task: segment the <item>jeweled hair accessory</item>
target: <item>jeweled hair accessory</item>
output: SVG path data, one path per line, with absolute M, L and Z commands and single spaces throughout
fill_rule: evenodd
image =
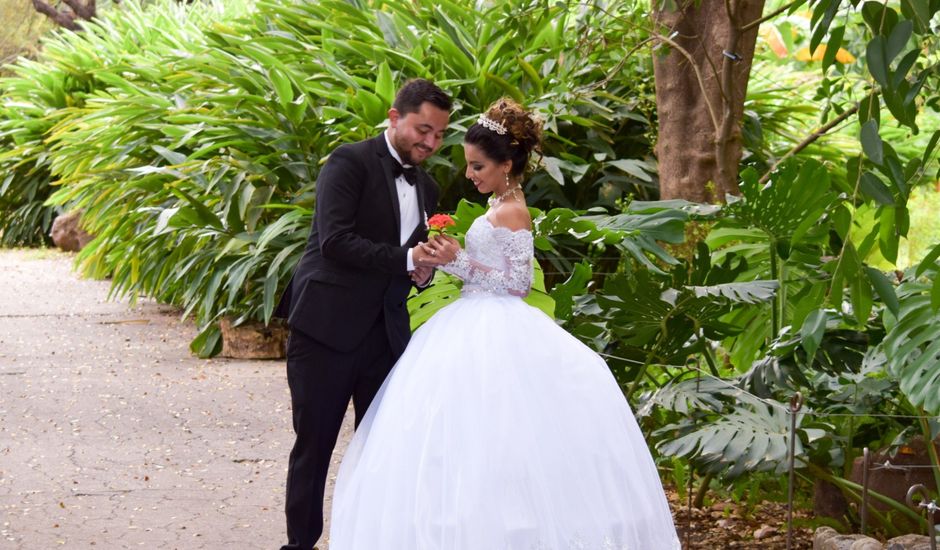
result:
M 477 123 L 490 130 L 495 132 L 500 135 L 505 135 L 507 131 L 506 127 L 501 123 L 496 121 L 489 118 L 485 115 L 481 114 L 478 119 Z

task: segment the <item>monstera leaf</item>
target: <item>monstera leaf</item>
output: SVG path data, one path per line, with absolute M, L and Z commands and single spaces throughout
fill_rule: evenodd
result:
M 898 379 L 901 390 L 913 404 L 921 407 L 931 414 L 940 414 L 940 308 L 940 273 L 935 267 L 929 270 L 931 278 L 925 281 L 916 280 L 903 283 L 899 288 L 900 311 L 896 323 L 888 327 L 888 333 L 883 345 L 888 362 L 888 371 Z
M 718 412 L 724 407 L 721 397 L 739 393 L 730 382 L 711 377 L 703 377 L 694 379 L 688 379 L 668 384 L 658 389 L 638 406 L 635 414 L 640 417 L 646 416 L 655 408 L 672 411 L 682 415 L 688 415 L 694 411 L 705 410 Z
M 701 351 L 706 339 L 717 340 L 740 333 L 741 327 L 724 322 L 722 318 L 733 310 L 762 303 L 772 299 L 777 283 L 773 281 L 756 281 L 725 283 L 710 285 L 685 285 L 673 287 L 672 282 L 651 277 L 646 271 L 637 271 L 632 278 L 619 277 L 608 279 L 604 289 L 597 296 L 597 303 L 605 312 L 609 320 L 608 329 L 625 345 L 642 349 L 654 364 L 681 364 L 688 355 Z
M 624 213 L 613 215 L 591 214 L 580 216 L 577 221 L 594 223 L 598 235 L 604 235 L 606 242 L 627 253 L 642 265 L 656 273 L 663 274 L 658 265 L 650 260 L 651 257 L 666 265 L 674 266 L 678 263 L 659 243 L 679 244 L 685 242 L 685 225 L 690 220 L 706 220 L 714 218 L 721 210 L 718 206 L 694 203 L 682 200 L 652 201 L 636 201 L 629 204 Z
M 664 455 L 697 459 L 706 472 L 720 473 L 727 478 L 734 478 L 746 472 L 761 471 L 785 472 L 787 468 L 789 452 L 790 413 L 786 404 L 759 400 L 740 390 L 727 387 L 717 389 L 724 399 L 733 399 L 725 413 L 710 422 L 697 416 L 665 427 L 655 432 L 654 437 L 662 438 L 656 448 Z M 822 428 L 802 426 L 802 415 L 797 417 L 797 438 L 795 442 L 795 457 L 806 456 L 805 445 L 824 437 L 826 433 Z
M 742 223 L 747 227 L 756 227 L 768 235 L 782 258 L 789 258 L 791 246 L 798 242 L 829 208 L 835 199 L 829 183 L 829 173 L 825 166 L 812 159 L 799 164 L 795 160 L 785 164 L 765 186 L 759 184 L 756 172 L 750 169 L 741 172 L 741 187 L 742 197 L 729 203 L 726 212 L 737 223 Z

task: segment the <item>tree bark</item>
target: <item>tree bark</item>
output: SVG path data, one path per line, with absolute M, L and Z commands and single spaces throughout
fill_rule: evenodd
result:
M 59 26 L 75 31 L 81 30 L 81 26 L 78 20 L 90 20 L 96 16 L 96 0 L 87 0 L 87 4 L 79 0 L 63 0 L 69 9 L 61 11 L 44 0 L 31 0 L 35 10 L 40 13 L 45 15 Z
M 739 194 L 737 181 L 739 164 L 742 152 L 741 127 L 743 108 L 759 25 L 746 26 L 760 18 L 765 0 L 701 0 L 684 2 L 675 12 L 661 9 L 661 0 L 654 0 L 654 22 L 660 35 L 660 46 L 654 49 L 654 66 L 659 132 L 656 153 L 659 164 L 661 199 L 680 198 L 697 202 L 723 202 L 727 194 Z

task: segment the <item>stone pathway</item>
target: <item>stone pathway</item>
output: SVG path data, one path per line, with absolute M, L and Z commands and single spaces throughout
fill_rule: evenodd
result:
M 197 331 L 191 321 L 180 321 L 177 311 L 147 300 L 134 306 L 107 300 L 108 282 L 82 280 L 71 271 L 72 256 L 45 250 L 0 250 L 0 549 L 41 548 L 277 549 L 284 541 L 284 486 L 288 454 L 293 441 L 289 399 L 283 361 L 200 360 L 189 353 L 188 344 Z M 344 449 L 352 430 L 348 416 L 339 447 Z M 335 452 L 329 494 L 340 458 Z

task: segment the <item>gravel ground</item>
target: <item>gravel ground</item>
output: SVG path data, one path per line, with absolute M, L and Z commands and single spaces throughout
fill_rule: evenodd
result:
M 189 354 L 188 344 L 197 331 L 191 321 L 181 321 L 176 310 L 151 302 L 108 301 L 108 282 L 83 280 L 71 271 L 72 256 L 45 250 L 0 250 L 0 548 L 46 548 L 275 549 L 285 541 L 283 511 L 287 458 L 293 440 L 289 398 L 283 361 L 201 360 Z M 340 449 L 351 435 L 351 423 L 346 423 Z

